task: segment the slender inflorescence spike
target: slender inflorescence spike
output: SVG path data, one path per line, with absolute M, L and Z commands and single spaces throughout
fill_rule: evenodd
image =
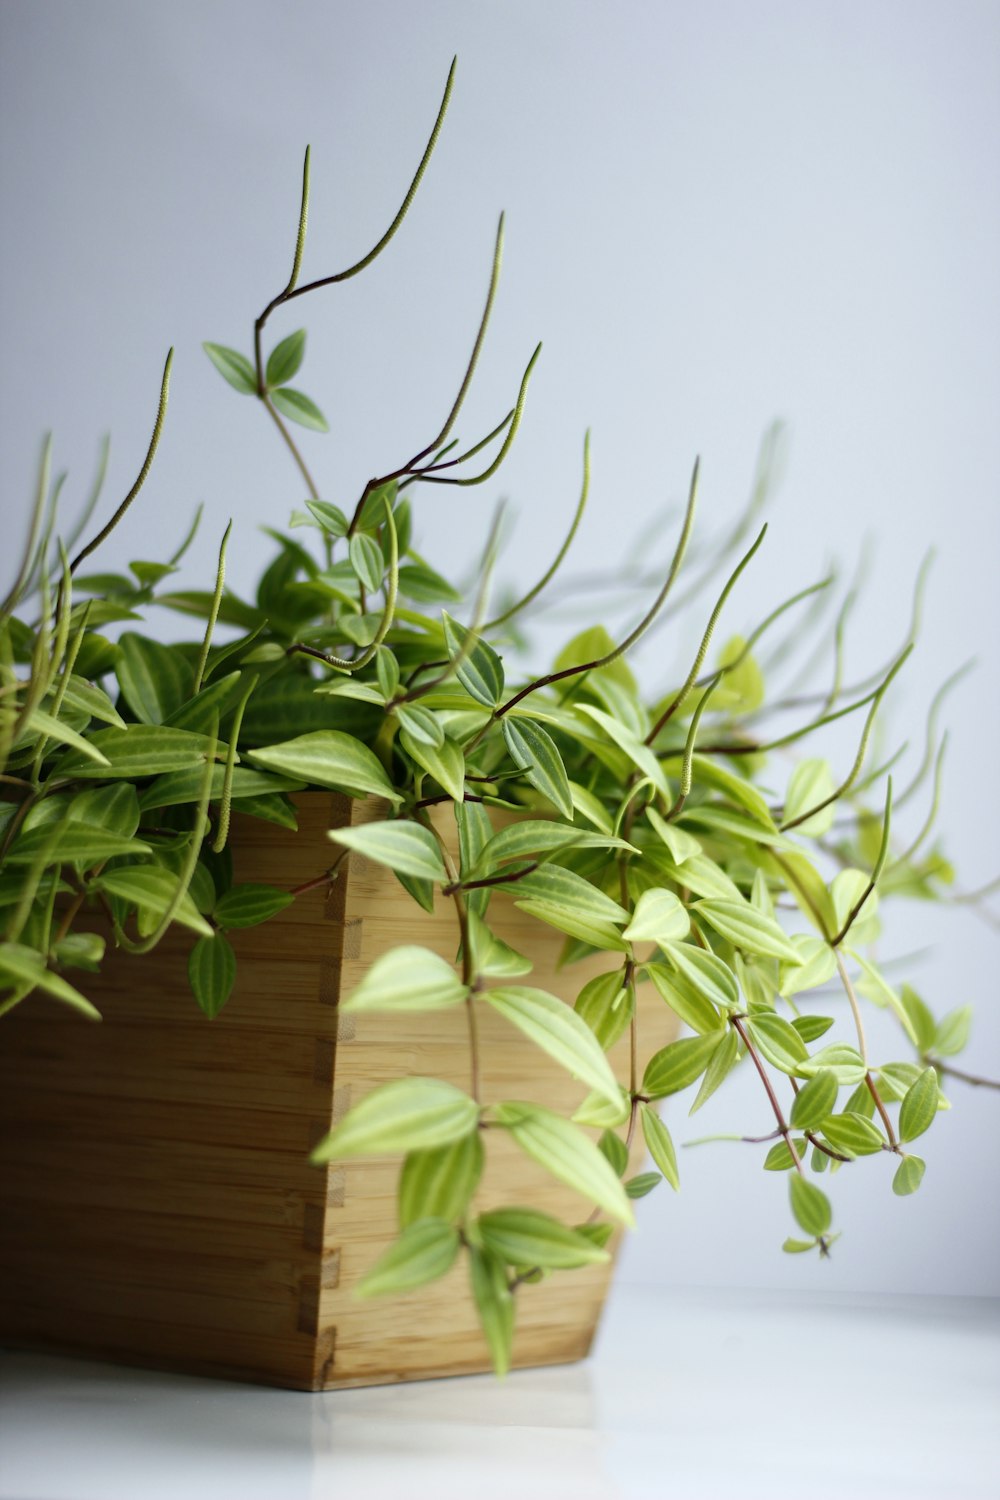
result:
M 130 952 L 141 955 L 152 951 L 160 942 L 175 918 L 191 884 L 204 840 L 217 753 L 218 721 L 211 732 L 190 841 L 178 878 L 178 884 L 157 926 L 149 936 L 137 942 L 130 939 L 116 925 L 116 936 L 120 945 Z
M 457 394 L 450 411 L 438 436 L 411 460 L 410 467 L 415 466 L 418 462 L 443 444 L 449 436 L 463 405 L 476 369 L 494 304 L 501 271 L 504 239 L 504 216 L 502 212 L 499 218 L 487 297 L 471 353 Z
M 102 492 L 109 460 L 111 443 L 110 434 L 105 433 L 102 439 L 98 453 L 98 462 L 92 487 L 83 508 L 65 542 L 67 552 L 71 553 L 92 515 Z
M 540 342 L 536 347 L 524 371 L 516 401 L 503 442 L 495 457 L 487 467 L 477 475 L 468 477 L 458 477 L 440 476 L 430 472 L 421 475 L 422 482 L 466 487 L 480 484 L 491 478 L 504 461 L 516 436 L 523 413 L 529 382 L 542 348 Z
M 43 442 L 34 501 L 22 561 L 10 591 L 0 607 L 0 622 L 4 621 L 17 607 L 33 562 L 41 531 L 49 489 L 52 451 L 52 436 L 48 433 Z
M 311 147 L 307 145 L 304 156 L 301 198 L 299 221 L 292 267 L 285 289 L 286 296 L 294 290 L 298 282 L 306 240 L 310 189 L 310 163 Z
M 343 271 L 297 288 L 290 292 L 285 300 L 304 295 L 323 286 L 340 283 L 358 274 L 373 262 L 391 241 L 404 219 L 413 201 L 438 140 L 451 97 L 457 61 L 457 57 L 452 60 L 445 88 L 434 125 L 419 165 L 396 215 L 385 233 L 366 255 Z
M 180 545 L 168 560 L 171 567 L 176 567 L 185 555 L 194 540 L 200 525 L 204 509 L 203 502 L 198 503 L 191 525 Z
M 555 558 L 541 579 L 517 602 L 485 625 L 484 630 L 494 630 L 522 611 L 537 598 L 555 575 L 568 552 L 581 521 L 587 502 L 590 484 L 590 433 L 588 429 L 584 441 L 583 464 L 583 477 L 580 495 L 569 529 Z
M 893 862 L 903 866 L 911 861 L 932 830 L 937 818 L 940 802 L 943 770 L 948 741 L 947 731 L 942 737 L 935 761 L 932 800 L 925 820 L 917 834 L 906 850 Z
M 690 723 L 685 745 L 678 795 L 667 815 L 667 821 L 675 820 L 679 815 L 690 793 L 693 779 L 693 761 L 697 736 L 702 716 L 713 693 L 724 675 L 721 671 L 709 682 L 698 703 Z
M 210 607 L 205 632 L 196 667 L 192 693 L 197 694 L 200 690 L 206 667 L 213 634 L 221 602 L 225 580 L 226 549 L 233 524 L 231 518 L 221 540 L 218 558 L 216 582 Z
M 736 657 L 719 669 L 718 673 L 710 673 L 695 682 L 695 687 L 703 687 L 717 676 L 724 676 L 736 670 L 748 657 L 756 644 L 770 627 L 786 612 L 805 599 L 818 594 L 830 587 L 835 577 L 831 574 L 814 584 L 803 589 L 780 604 L 755 628 Z
M 754 477 L 748 502 L 728 538 L 719 548 L 712 548 L 710 565 L 694 577 L 686 589 L 682 590 L 664 611 L 659 622 L 659 629 L 677 615 L 691 599 L 698 597 L 706 585 L 725 563 L 728 558 L 738 553 L 760 514 L 769 502 L 776 488 L 780 474 L 784 424 L 776 421 L 767 430 L 761 440 Z
M 151 438 L 144 461 L 137 477 L 128 493 L 108 523 L 76 556 L 70 566 L 71 574 L 75 573 L 81 562 L 95 551 L 121 521 L 144 484 L 152 465 L 162 432 L 168 403 L 170 376 L 174 351 L 172 347 L 168 352 L 163 372 L 157 414 Z
M 676 696 L 660 716 L 648 734 L 645 743 L 651 746 L 660 732 L 673 715 L 680 709 L 695 685 L 709 647 L 714 630 L 725 604 L 734 586 L 762 543 L 767 531 L 766 522 L 754 542 L 731 574 L 719 597 L 711 615 L 687 679 Z
M 891 825 L 892 803 L 892 779 L 890 775 L 887 782 L 886 796 L 882 824 L 882 833 L 879 850 L 871 876 L 864 890 L 850 911 L 840 930 L 830 941 L 833 948 L 838 948 L 845 940 L 867 901 L 875 890 L 884 868 L 888 854 Z
M 245 711 L 248 702 L 259 681 L 257 674 L 250 674 L 235 711 L 229 738 L 230 741 L 226 759 L 220 803 L 219 818 L 216 835 L 212 845 L 213 852 L 220 853 L 224 848 L 228 838 L 231 816 L 233 774 L 238 756 L 238 743 Z
M 320 661 L 336 670 L 350 674 L 356 673 L 372 661 L 392 625 L 397 605 L 399 581 L 399 557 L 397 531 L 390 503 L 385 499 L 386 524 L 390 543 L 390 555 L 386 585 L 385 604 L 375 635 L 367 647 L 355 658 L 344 658 L 297 642 L 288 648 L 287 654 L 303 654 Z
M 964 663 L 943 682 L 932 699 L 927 718 L 924 751 L 920 766 L 911 781 L 897 800 L 897 809 L 903 808 L 917 793 L 930 773 L 935 757 L 935 746 L 937 742 L 937 724 L 941 707 L 946 697 L 977 663 L 971 658 Z
M 692 528 L 696 507 L 700 462 L 696 460 L 693 470 L 684 522 L 667 576 L 650 608 L 630 633 L 608 653 L 590 662 L 572 666 L 539 678 L 518 691 L 512 698 L 495 710 L 494 720 L 502 717 L 533 692 L 561 681 L 581 676 L 610 665 L 628 651 L 644 634 L 658 614 L 668 596 L 682 563 Z
M 871 705 L 864 725 L 856 758 L 848 775 L 838 788 L 827 797 L 782 826 L 783 833 L 804 822 L 837 801 L 850 790 L 860 773 L 863 764 L 872 727 L 879 707 L 891 683 L 913 650 L 912 643 L 902 652 L 870 699 Z M 827 721 L 838 716 L 827 716 Z

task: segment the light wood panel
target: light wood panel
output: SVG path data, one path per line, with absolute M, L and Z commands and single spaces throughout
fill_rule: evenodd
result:
M 453 903 L 440 897 L 432 916 L 417 908 L 388 871 L 353 854 L 332 888 L 309 891 L 270 923 L 231 935 L 240 961 L 236 990 L 216 1022 L 201 1017 L 188 991 L 185 970 L 191 938 L 174 929 L 150 958 L 115 953 L 89 988 L 105 1019 L 92 1026 L 50 1001 L 32 998 L 0 1023 L 0 1133 L 5 1227 L 0 1242 L 0 1333 L 9 1340 L 81 1349 L 94 1354 L 310 1389 L 380 1383 L 489 1368 L 462 1262 L 442 1282 L 402 1298 L 363 1302 L 353 1295 L 357 1283 L 395 1233 L 397 1157 L 309 1168 L 307 1150 L 350 1105 L 379 1083 L 412 1072 L 470 1085 L 465 1009 L 407 1017 L 339 1017 L 337 1005 L 385 948 L 416 941 L 453 960 L 457 941 Z M 332 861 L 327 828 L 379 816 L 379 806 L 319 792 L 298 797 L 299 834 L 237 817 L 233 837 L 237 878 L 294 888 L 322 872 Z M 607 1286 L 608 1267 L 588 1267 L 519 1289 L 515 1365 L 566 1362 L 587 1353 Z M 584 1091 L 486 1005 L 479 1007 L 485 1102 L 518 1097 L 571 1111 Z M 589 1206 L 522 1155 L 502 1132 L 490 1132 L 481 1205 L 514 1202 L 580 1220 Z M 555 966 L 562 942 L 496 892 L 489 919 L 501 937 L 535 961 L 531 982 L 571 1000 L 587 977 L 613 962 L 602 958 L 559 973 Z M 670 1014 L 654 995 L 641 996 L 641 1052 L 646 1056 L 674 1035 Z M 612 1055 L 620 1077 L 627 1077 L 626 1045 Z

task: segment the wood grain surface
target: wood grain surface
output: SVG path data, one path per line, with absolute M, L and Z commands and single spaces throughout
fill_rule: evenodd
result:
M 368 1089 L 393 1078 L 417 1073 L 471 1086 L 465 1008 L 423 1014 L 338 1016 L 338 1004 L 382 951 L 415 942 L 454 960 L 457 934 L 453 904 L 439 896 L 432 916 L 418 908 L 389 871 L 352 854 L 332 887 L 309 890 L 271 921 L 230 935 L 238 956 L 237 987 L 222 1014 L 211 1023 L 197 1010 L 185 976 L 191 937 L 175 927 L 150 957 L 113 953 L 100 976 L 83 976 L 104 1021 L 93 1025 L 48 999 L 32 997 L 0 1022 L 0 1147 L 4 1220 L 0 1243 L 0 1336 L 11 1342 L 85 1351 L 91 1355 L 307 1389 L 373 1384 L 484 1370 L 490 1366 L 468 1287 L 464 1257 L 444 1280 L 406 1296 L 361 1301 L 353 1289 L 395 1234 L 398 1157 L 308 1166 L 308 1150 Z M 324 792 L 298 796 L 298 834 L 243 817 L 233 820 L 235 879 L 292 888 L 309 881 L 332 863 L 328 828 L 379 817 L 380 806 Z M 587 1354 L 611 1270 L 600 1266 L 565 1272 L 519 1290 L 514 1365 L 565 1362 Z M 487 1005 L 480 1006 L 483 1100 L 530 1099 L 570 1113 L 586 1092 Z M 478 1204 L 519 1204 L 580 1222 L 590 1206 L 492 1131 Z M 614 964 L 608 955 L 557 971 L 562 939 L 496 892 L 489 922 L 501 937 L 535 962 L 529 982 L 572 1001 L 588 977 Z M 676 1034 L 671 1014 L 655 995 L 640 993 L 640 1050 L 644 1059 Z M 627 1080 L 627 1042 L 610 1054 L 619 1077 Z

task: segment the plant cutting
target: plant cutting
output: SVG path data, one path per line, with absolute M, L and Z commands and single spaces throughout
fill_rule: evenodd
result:
M 339 975 L 328 1045 L 329 1115 L 308 1152 L 315 1182 L 325 1172 L 320 1241 L 344 1171 L 393 1177 L 394 1236 L 354 1260 L 349 1290 L 364 1300 L 463 1282 L 493 1368 L 503 1374 L 518 1357 L 517 1308 L 608 1262 L 616 1228 L 633 1223 L 635 1199 L 680 1185 L 675 1122 L 661 1119 L 662 1102 L 697 1085 L 689 1112 L 698 1112 L 738 1067 L 757 1074 L 769 1128 L 747 1123 L 748 1161 L 788 1180 L 790 1253 L 828 1255 L 837 1235 L 829 1185 L 838 1170 L 889 1169 L 894 1194 L 913 1194 L 925 1172 L 914 1146 L 949 1104 L 942 1089 L 969 1034 L 969 1007 L 941 1015 L 875 958 L 886 898 L 946 899 L 953 873 L 932 838 L 943 760 L 934 702 L 922 766 L 894 796 L 894 756 L 872 765 L 875 718 L 915 645 L 912 634 L 866 682 L 844 686 L 841 655 L 849 598 L 829 617 L 835 578 L 802 587 L 741 636 L 723 622 L 765 537 L 758 495 L 730 538 L 696 557 L 697 463 L 674 531 L 657 535 L 661 574 L 628 627 L 612 634 L 594 618 L 541 673 L 511 668 L 534 606 L 553 582 L 584 519 L 591 477 L 587 437 L 578 500 L 557 556 L 498 605 L 491 596 L 500 527 L 494 524 L 471 594 L 453 585 L 417 547 L 422 486 L 482 486 L 496 475 L 522 424 L 538 347 L 526 362 L 509 410 L 486 435 L 461 442 L 457 427 L 484 343 L 501 270 L 503 219 L 497 231 L 482 317 L 447 414 L 415 454 L 391 456 L 348 505 L 326 498 L 298 430 L 326 432 L 321 406 L 297 386 L 306 356 L 306 329 L 271 332 L 293 303 L 361 274 L 394 239 L 425 173 L 450 101 L 452 71 L 425 150 L 398 213 L 368 255 L 336 274 L 303 280 L 310 189 L 307 151 L 290 275 L 257 317 L 244 350 L 209 341 L 204 350 L 231 388 L 261 405 L 304 493 L 251 600 L 226 587 L 227 525 L 198 591 L 176 587 L 182 561 L 197 545 L 199 518 L 167 561 L 135 560 L 127 573 L 94 572 L 91 556 L 128 514 L 149 474 L 166 417 L 172 359 L 166 359 L 151 441 L 132 488 L 92 536 L 103 473 L 77 523 L 64 532 L 47 442 L 22 558 L 0 611 L 0 1008 L 36 1045 L 54 1004 L 96 1021 L 127 975 L 155 985 L 164 953 L 182 954 L 190 993 L 169 987 L 169 1012 L 239 1028 L 245 963 L 268 963 L 268 932 L 290 933 L 309 900 L 337 905 Z M 407 907 L 398 932 L 347 986 L 346 901 L 368 879 Z M 629 664 L 630 651 L 684 605 L 695 640 L 687 672 L 644 690 Z M 832 675 L 813 668 L 804 693 L 768 692 L 766 676 L 803 637 L 802 612 L 833 645 Z M 491 1158 L 521 1161 L 569 1195 L 565 1214 L 487 1192 Z M 489 1057 L 495 1036 L 515 1039 L 563 1074 L 541 1097 L 525 1094 Z M 271 831 L 286 841 L 325 818 L 302 878 L 283 880 L 247 852 Z M 347 1107 L 335 1101 L 341 1043 L 379 1036 L 390 1059 L 356 1070 Z M 837 767 L 811 751 L 827 725 L 850 717 L 859 724 L 853 755 Z M 166 645 L 147 621 L 160 608 L 195 621 L 191 641 Z M 899 1048 L 870 1048 L 864 1018 L 872 1006 L 898 1021 Z M 908 803 L 926 814 L 905 839 L 893 830 Z M 337 1383 L 332 1351 L 312 1383 Z M 141 1047 L 142 996 L 127 1022 Z M 423 1056 L 446 1058 L 439 1074 L 414 1065 Z M 336 1284 L 318 1273 L 315 1307 Z

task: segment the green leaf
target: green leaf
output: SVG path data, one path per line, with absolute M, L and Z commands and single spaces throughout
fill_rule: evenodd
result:
M 846 1111 L 831 1115 L 822 1122 L 821 1130 L 825 1139 L 834 1150 L 853 1158 L 879 1152 L 885 1144 L 885 1139 L 880 1130 L 863 1114 Z
M 509 1131 L 520 1148 L 558 1179 L 623 1223 L 633 1224 L 634 1217 L 619 1179 L 597 1147 L 580 1129 L 553 1112 L 535 1104 L 516 1102 L 504 1102 L 495 1107 L 496 1123 Z
M 573 817 L 573 804 L 566 770 L 555 743 L 544 729 L 527 719 L 513 720 L 507 716 L 502 722 L 502 733 L 509 754 L 515 765 L 524 772 L 529 782 L 549 800 L 565 818 L 571 821 Z
M 622 971 L 617 969 L 593 978 L 584 985 L 575 1003 L 576 1014 L 586 1023 L 603 1049 L 607 1051 L 616 1043 L 628 1028 L 633 1012 L 633 999 L 631 991 L 622 986 Z
M 722 1038 L 722 1031 L 717 1031 L 706 1035 L 680 1039 L 671 1043 L 654 1054 L 647 1065 L 643 1077 L 642 1092 L 654 1098 L 661 1098 L 680 1091 L 694 1082 L 705 1070 L 717 1045 Z
M 446 738 L 438 747 L 416 739 L 405 729 L 400 735 L 400 744 L 403 750 L 426 772 L 434 779 L 455 802 L 462 802 L 465 791 L 465 759 L 461 749 L 454 741 Z
M 489 1252 L 470 1245 L 469 1258 L 471 1290 L 489 1350 L 494 1371 L 500 1378 L 510 1370 L 514 1324 L 514 1301 L 509 1287 L 503 1261 Z
M 269 398 L 274 407 L 284 416 L 309 429 L 324 433 L 330 431 L 328 421 L 313 401 L 303 393 L 293 388 L 285 386 L 270 392 Z
M 54 943 L 52 950 L 57 967 L 77 967 L 93 972 L 98 972 L 106 950 L 105 939 L 98 934 L 82 932 L 70 932 L 65 936 Z
M 618 1102 L 613 1104 L 602 1092 L 591 1091 L 571 1116 L 572 1121 L 577 1124 L 593 1126 L 602 1130 L 618 1127 L 626 1123 L 630 1115 L 631 1103 L 630 1096 L 624 1088 L 620 1088 Z
M 726 1032 L 718 1043 L 712 1055 L 697 1094 L 689 1110 L 689 1115 L 696 1113 L 720 1086 L 739 1061 L 739 1053 L 736 1033 L 731 1029 Z
M 589 917 L 602 922 L 617 924 L 627 921 L 630 913 L 616 901 L 576 872 L 553 864 L 544 864 L 518 881 L 516 889 L 533 901 L 542 901 L 559 906 L 581 917 Z
M 340 508 L 328 502 L 316 500 L 306 500 L 306 508 L 322 529 L 337 539 L 344 537 L 349 529 L 349 522 L 347 517 Z
M 385 702 L 389 702 L 398 690 L 400 679 L 400 672 L 397 659 L 393 652 L 384 646 L 380 646 L 376 654 L 375 661 L 377 684 Z
M 736 1009 L 739 1004 L 739 992 L 735 976 L 730 968 L 718 955 L 689 943 L 666 943 L 662 948 L 671 965 L 712 1004 L 724 1009 Z
M 612 1129 L 604 1128 L 598 1142 L 598 1149 L 620 1179 L 629 1166 L 629 1151 L 623 1139 Z
M 747 1028 L 757 1048 L 767 1061 L 784 1073 L 791 1075 L 798 1072 L 802 1063 L 809 1061 L 809 1055 L 805 1044 L 800 1035 L 788 1021 L 772 1012 L 760 1012 L 752 1014 L 746 1021 Z
M 192 990 L 200 1008 L 211 1019 L 215 1018 L 229 999 L 236 977 L 236 957 L 231 945 L 222 933 L 199 939 L 191 951 L 188 963 L 188 975 Z
M 809 1057 L 807 1061 L 800 1063 L 795 1070 L 796 1076 L 809 1079 L 822 1069 L 828 1069 L 833 1072 L 839 1084 L 853 1087 L 863 1079 L 867 1071 L 864 1062 L 856 1049 L 842 1043 L 834 1043 L 820 1049 Z
M 309 1160 L 315 1165 L 362 1155 L 379 1155 L 432 1149 L 458 1140 L 475 1129 L 479 1115 L 479 1106 L 466 1093 L 441 1080 L 414 1077 L 390 1081 L 375 1088 L 350 1110 L 344 1118 L 313 1150 Z
M 79 754 L 102 768 L 108 765 L 107 759 L 91 740 L 86 739 L 61 720 L 36 707 L 31 713 L 27 723 L 27 731 L 69 746 Z
M 490 873 L 509 860 L 520 859 L 537 854 L 548 854 L 573 848 L 632 849 L 627 842 L 610 834 L 596 833 L 540 818 L 526 818 L 509 824 L 493 835 L 482 849 L 475 863 L 475 875 L 480 876 Z
M 168 715 L 165 722 L 171 726 L 203 733 L 208 732 L 227 709 L 241 680 L 241 672 L 234 671 L 214 680 Z
M 63 693 L 63 702 L 65 706 L 85 713 L 99 721 L 119 727 L 125 727 L 125 722 L 120 715 L 105 692 L 82 677 L 75 674 L 70 677 Z
M 951 1012 L 943 1018 L 933 1035 L 933 1050 L 939 1055 L 945 1057 L 956 1055 L 964 1049 L 968 1042 L 973 1015 L 972 1005 L 965 1005 Z M 907 993 L 904 987 L 904 998 Z
M 484 1164 L 484 1153 L 480 1133 L 473 1131 L 439 1148 L 409 1152 L 406 1156 L 400 1176 L 398 1190 L 399 1227 L 404 1228 L 422 1218 L 439 1218 L 451 1223 L 463 1217 L 480 1181 Z
M 190 663 L 176 650 L 133 632 L 126 632 L 119 639 L 120 654 L 116 670 L 123 697 L 138 720 L 145 724 L 161 724 L 185 703 L 193 691 L 194 675 Z
M 828 1032 L 834 1023 L 833 1018 L 815 1015 L 802 1015 L 793 1017 L 791 1024 L 806 1043 L 813 1042 Z
M 530 959 L 519 953 L 496 936 L 475 912 L 469 909 L 470 940 L 475 958 L 475 969 L 478 975 L 485 978 L 491 977 L 508 979 L 522 976 L 531 972 L 533 965 Z
M 139 798 L 139 805 L 144 813 L 162 807 L 174 807 L 199 800 L 204 776 L 204 761 L 194 761 L 189 767 L 160 776 L 144 789 Z M 235 766 L 231 780 L 231 795 L 234 802 L 257 798 L 276 801 L 278 793 L 303 789 L 303 781 L 274 775 L 242 766 Z M 225 766 L 217 765 L 213 767 L 210 797 L 213 802 L 220 800 L 225 782 Z
M 457 670 L 458 680 L 473 699 L 488 708 L 493 709 L 500 703 L 504 682 L 504 673 L 501 659 L 488 643 L 479 638 Z M 451 661 L 458 659 L 471 633 L 467 628 L 442 611 L 446 647 Z
M 658 1114 L 650 1105 L 644 1103 L 640 1107 L 640 1117 L 645 1143 L 654 1163 L 667 1181 L 676 1191 L 680 1186 L 675 1150 L 670 1133 Z
M 102 827 L 94 826 L 75 819 L 65 823 L 52 848 L 47 864 L 70 862 L 92 865 L 120 855 L 149 855 L 152 851 L 149 845 L 141 841 L 123 837 Z M 6 862 L 13 864 L 31 864 L 45 848 L 52 836 L 51 824 L 42 824 L 21 834 L 6 857 Z
M 795 1159 L 787 1141 L 781 1140 L 771 1147 L 766 1156 L 763 1166 L 766 1171 L 782 1171 L 791 1170 L 795 1165 Z M 805 1141 L 799 1141 L 797 1145 L 800 1157 L 805 1145 Z
M 757 954 L 785 959 L 793 965 L 800 961 L 798 952 L 776 922 L 748 904 L 716 900 L 699 900 L 694 907 L 694 912 L 735 947 Z
M 644 971 L 652 981 L 657 991 L 683 1023 L 699 1034 L 717 1033 L 724 1021 L 716 1007 L 686 975 L 673 973 L 664 964 L 650 963 L 644 966 Z
M 828 1231 L 831 1221 L 831 1210 L 829 1202 L 824 1193 L 813 1183 L 796 1173 L 790 1180 L 790 1198 L 792 1211 L 797 1223 L 807 1234 L 818 1238 Z
M 609 1254 L 580 1233 L 546 1214 L 532 1209 L 511 1208 L 482 1213 L 477 1222 L 483 1245 L 505 1263 L 521 1268 L 569 1269 L 588 1264 L 603 1263 L 609 1260 Z
M 651 803 L 645 810 L 648 821 L 668 851 L 673 862 L 678 866 L 701 854 L 702 846 L 698 840 L 673 823 L 667 823 Z
M 107 786 L 93 788 L 75 795 L 70 806 L 68 815 L 71 820 L 97 825 L 124 838 L 131 838 L 137 830 L 140 817 L 139 801 L 134 787 L 124 783 L 112 783 Z
M 234 349 L 211 342 L 203 342 L 203 349 L 217 369 L 227 382 L 241 393 L 253 395 L 257 393 L 257 382 L 254 368 L 247 358 Z
M 207 735 L 156 725 L 134 724 L 124 729 L 113 728 L 97 731 L 90 739 L 90 745 L 105 757 L 106 765 L 96 766 L 74 753 L 61 763 L 60 774 L 72 774 L 73 778 L 94 777 L 132 781 L 196 766 L 196 775 L 201 776 L 205 757 L 214 745 Z M 220 742 L 215 747 L 218 754 L 224 755 L 228 747 Z
M 221 897 L 214 907 L 213 915 L 217 923 L 224 928 L 244 928 L 253 926 L 268 920 L 293 902 L 294 898 L 290 893 L 268 885 L 256 883 L 245 883 L 234 887 Z
M 776 834 L 777 829 L 764 796 L 754 785 L 712 758 L 696 754 L 693 761 L 694 784 L 710 786 L 746 812 L 755 823 L 768 832 Z
M 805 1131 L 815 1130 L 835 1108 L 839 1087 L 836 1077 L 831 1070 L 822 1069 L 806 1082 L 796 1096 L 791 1110 L 790 1121 L 795 1128 Z
M 356 1295 L 365 1297 L 408 1292 L 440 1278 L 450 1270 L 457 1256 L 460 1243 L 458 1230 L 439 1218 L 423 1218 L 404 1228 L 400 1236 L 379 1258 L 357 1286 Z
M 663 767 L 653 752 L 637 735 L 602 710 L 588 704 L 577 704 L 576 713 L 585 715 L 601 728 L 606 735 L 650 781 L 652 785 L 665 794 L 670 795 Z
M 783 824 L 793 821 L 812 808 L 827 800 L 836 791 L 829 762 L 823 759 L 804 759 L 795 766 L 788 785 L 782 819 Z M 798 834 L 817 838 L 829 831 L 837 812 L 836 805 L 832 803 L 796 826 Z
M 0 941 L 0 982 L 8 984 L 12 983 L 20 989 L 25 986 L 38 989 L 71 1006 L 89 1019 L 100 1020 L 100 1013 L 91 1003 L 61 976 L 47 968 L 43 955 L 31 948 L 15 942 Z
M 805 1241 L 790 1237 L 785 1239 L 782 1246 L 783 1251 L 787 1253 L 802 1253 L 810 1251 L 816 1248 L 817 1241 L 813 1239 Z
M 92 887 L 117 897 L 136 907 L 141 915 L 145 915 L 157 921 L 163 917 L 174 899 L 179 882 L 176 874 L 159 866 L 130 864 L 106 870 L 92 881 Z M 214 930 L 199 913 L 189 893 L 185 893 L 173 917 L 176 922 L 207 938 L 214 937 Z
M 823 939 L 804 934 L 794 934 L 790 940 L 799 954 L 800 964 L 788 967 L 782 965 L 779 982 L 779 993 L 786 999 L 826 983 L 836 970 L 836 960 L 832 947 Z
M 659 1172 L 649 1172 L 639 1174 L 626 1181 L 624 1185 L 627 1196 L 633 1200 L 645 1197 L 663 1180 Z
M 425 948 L 407 945 L 390 950 L 381 956 L 370 966 L 361 982 L 340 1005 L 341 1012 L 386 1011 L 426 1011 L 447 1008 L 463 1002 L 470 992 L 446 960 Z
M 306 337 L 306 329 L 299 329 L 283 338 L 273 349 L 268 357 L 265 374 L 265 382 L 268 387 L 281 386 L 294 377 L 301 365 L 304 356 Z
M 892 1190 L 898 1196 L 907 1196 L 917 1191 L 922 1183 L 925 1171 L 925 1162 L 920 1158 L 914 1155 L 906 1155 L 900 1162 L 893 1177 Z
M 564 904 L 531 898 L 514 902 L 518 909 L 591 947 L 610 952 L 627 952 L 627 945 L 613 923 L 591 915 L 568 909 Z
M 411 741 L 438 748 L 445 742 L 445 732 L 443 723 L 437 714 L 419 705 L 400 704 L 395 710 L 401 729 L 406 732 Z
M 926 1067 L 907 1091 L 900 1107 L 898 1126 L 899 1137 L 903 1142 L 915 1139 L 925 1132 L 934 1121 L 938 1106 L 938 1086 L 937 1073 L 933 1067 Z
M 611 820 L 603 804 L 591 791 L 571 780 L 570 789 L 575 811 L 592 824 L 600 833 L 611 836 L 613 830 Z
M 620 1097 L 619 1085 L 601 1048 L 587 1024 L 563 1002 L 544 990 L 518 986 L 487 990 L 483 998 L 495 1009 L 578 1079 L 617 1105 Z
M 623 936 L 631 942 L 652 941 L 656 943 L 678 942 L 688 935 L 690 928 L 690 920 L 684 906 L 675 894 L 665 889 L 654 888 L 645 891 L 639 896 L 631 922 L 623 931 Z
M 435 836 L 422 825 L 403 819 L 364 824 L 354 827 L 330 830 L 328 836 L 333 841 L 397 872 L 411 877 L 447 883 L 448 877 Z
M 374 593 L 381 587 L 385 566 L 381 549 L 376 539 L 368 533 L 359 531 L 351 537 L 349 544 L 349 559 L 354 572 L 368 593 Z
M 313 786 L 329 787 L 360 797 L 374 794 L 397 804 L 402 799 L 389 780 L 379 760 L 369 748 L 351 735 L 337 730 L 317 730 L 265 748 L 247 752 L 247 758 L 270 770 L 289 776 Z
M 461 601 L 462 595 L 437 572 L 425 564 L 407 563 L 399 569 L 399 588 L 404 597 L 420 603 L 437 603 L 441 601 L 456 603 Z M 400 555 L 404 551 L 401 544 Z

